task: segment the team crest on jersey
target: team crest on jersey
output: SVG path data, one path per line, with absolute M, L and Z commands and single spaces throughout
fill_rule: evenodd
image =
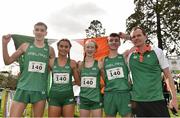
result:
M 105 61 L 106 62 L 109 60 L 106 58 Z
M 69 69 L 69 66 L 65 66 L 65 69 Z
M 135 54 L 133 58 L 136 59 L 137 59 L 137 56 Z
M 31 48 L 33 48 L 32 44 L 30 47 Z
M 93 66 L 92 70 L 96 71 L 96 68 L 94 67 Z
M 48 49 L 46 48 L 44 48 L 44 51 L 48 51 Z
M 118 56 L 118 59 L 122 59 L 122 57 L 120 56 Z
M 150 55 L 148 53 L 147 57 L 150 58 Z
M 57 68 L 57 66 L 54 66 L 54 68 Z
M 45 94 L 45 91 L 40 92 L 43 94 Z

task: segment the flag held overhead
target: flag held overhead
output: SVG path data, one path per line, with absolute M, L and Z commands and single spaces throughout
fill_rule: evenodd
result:
M 98 46 L 98 48 L 95 54 L 95 59 L 99 60 L 100 59 L 108 55 L 109 53 L 109 49 L 107 41 L 107 37 L 98 37 L 96 38 L 92 38 L 80 39 L 76 39 L 74 40 L 80 44 L 80 45 L 84 46 L 85 42 L 90 39 L 93 39 L 95 42 L 96 40 L 96 42 Z
M 33 36 L 29 36 L 16 34 L 13 34 L 11 35 L 14 42 L 14 44 L 16 49 L 22 44 L 26 42 L 28 43 L 32 43 L 34 41 L 34 37 Z M 47 44 L 51 44 L 57 41 L 57 39 L 47 39 L 46 37 L 45 41 L 49 43 Z

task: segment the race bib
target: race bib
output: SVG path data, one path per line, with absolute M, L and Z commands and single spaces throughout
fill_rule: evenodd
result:
M 96 77 L 82 77 L 81 80 L 81 87 L 92 88 L 96 88 Z
M 33 61 L 30 61 L 29 63 L 28 70 L 29 72 L 33 72 L 44 73 L 45 72 L 46 64 L 47 63 Z
M 119 78 L 124 78 L 124 74 L 123 69 L 122 67 L 117 67 L 115 68 L 114 68 L 106 70 L 107 74 L 108 80 L 111 80 Z
M 54 73 L 53 75 L 53 79 L 55 84 L 65 84 L 69 83 L 69 73 Z

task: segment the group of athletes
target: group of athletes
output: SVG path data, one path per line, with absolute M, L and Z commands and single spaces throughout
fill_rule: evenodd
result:
M 62 39 L 57 42 L 58 57 L 55 57 L 54 49 L 46 43 L 44 38 L 47 34 L 47 25 L 42 22 L 39 22 L 34 25 L 33 33 L 35 37 L 34 43 L 24 43 L 10 56 L 8 52 L 8 44 L 11 39 L 11 35 L 9 34 L 2 37 L 3 58 L 6 65 L 10 64 L 17 60 L 22 54 L 24 59 L 23 64 L 23 68 L 18 79 L 17 87 L 10 110 L 10 117 L 21 117 L 28 103 L 32 103 L 33 109 L 33 117 L 42 117 L 44 112 L 46 101 L 48 101 L 48 117 L 57 117 L 61 116 L 66 117 L 73 117 L 74 115 L 75 103 L 73 89 L 73 85 L 77 85 L 80 86 L 80 117 L 102 117 L 103 109 L 107 117 L 115 117 L 117 113 L 123 117 L 170 117 L 167 106 L 164 100 L 161 80 L 162 71 L 170 89 L 171 97 L 169 107 L 178 110 L 178 107 L 175 89 L 168 62 L 161 49 L 152 46 L 146 43 L 147 35 L 141 27 L 134 27 L 131 32 L 130 36 L 123 33 L 111 33 L 108 37 L 109 55 L 98 61 L 93 57 L 98 47 L 95 41 L 92 39 L 87 40 L 84 45 L 84 60 L 78 63 L 70 58 L 70 50 L 72 46 L 70 41 L 67 39 Z M 122 38 L 126 40 L 131 40 L 134 45 L 134 47 L 122 54 L 117 53 Z M 48 74 L 51 70 L 52 74 L 52 85 L 48 93 Z M 102 85 L 101 84 L 101 77 L 104 81 L 104 96 L 101 92 Z M 71 80 L 73 75 L 74 81 Z M 129 76 L 131 72 L 131 80 Z

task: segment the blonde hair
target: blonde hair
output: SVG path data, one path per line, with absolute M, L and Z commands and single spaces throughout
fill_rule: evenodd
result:
M 96 51 L 98 47 L 98 46 L 95 40 L 93 39 L 89 39 L 85 41 L 85 45 L 84 46 L 89 43 L 92 42 L 95 44 Z M 85 67 L 85 63 L 86 53 L 84 51 L 84 55 L 81 68 L 84 67 Z

